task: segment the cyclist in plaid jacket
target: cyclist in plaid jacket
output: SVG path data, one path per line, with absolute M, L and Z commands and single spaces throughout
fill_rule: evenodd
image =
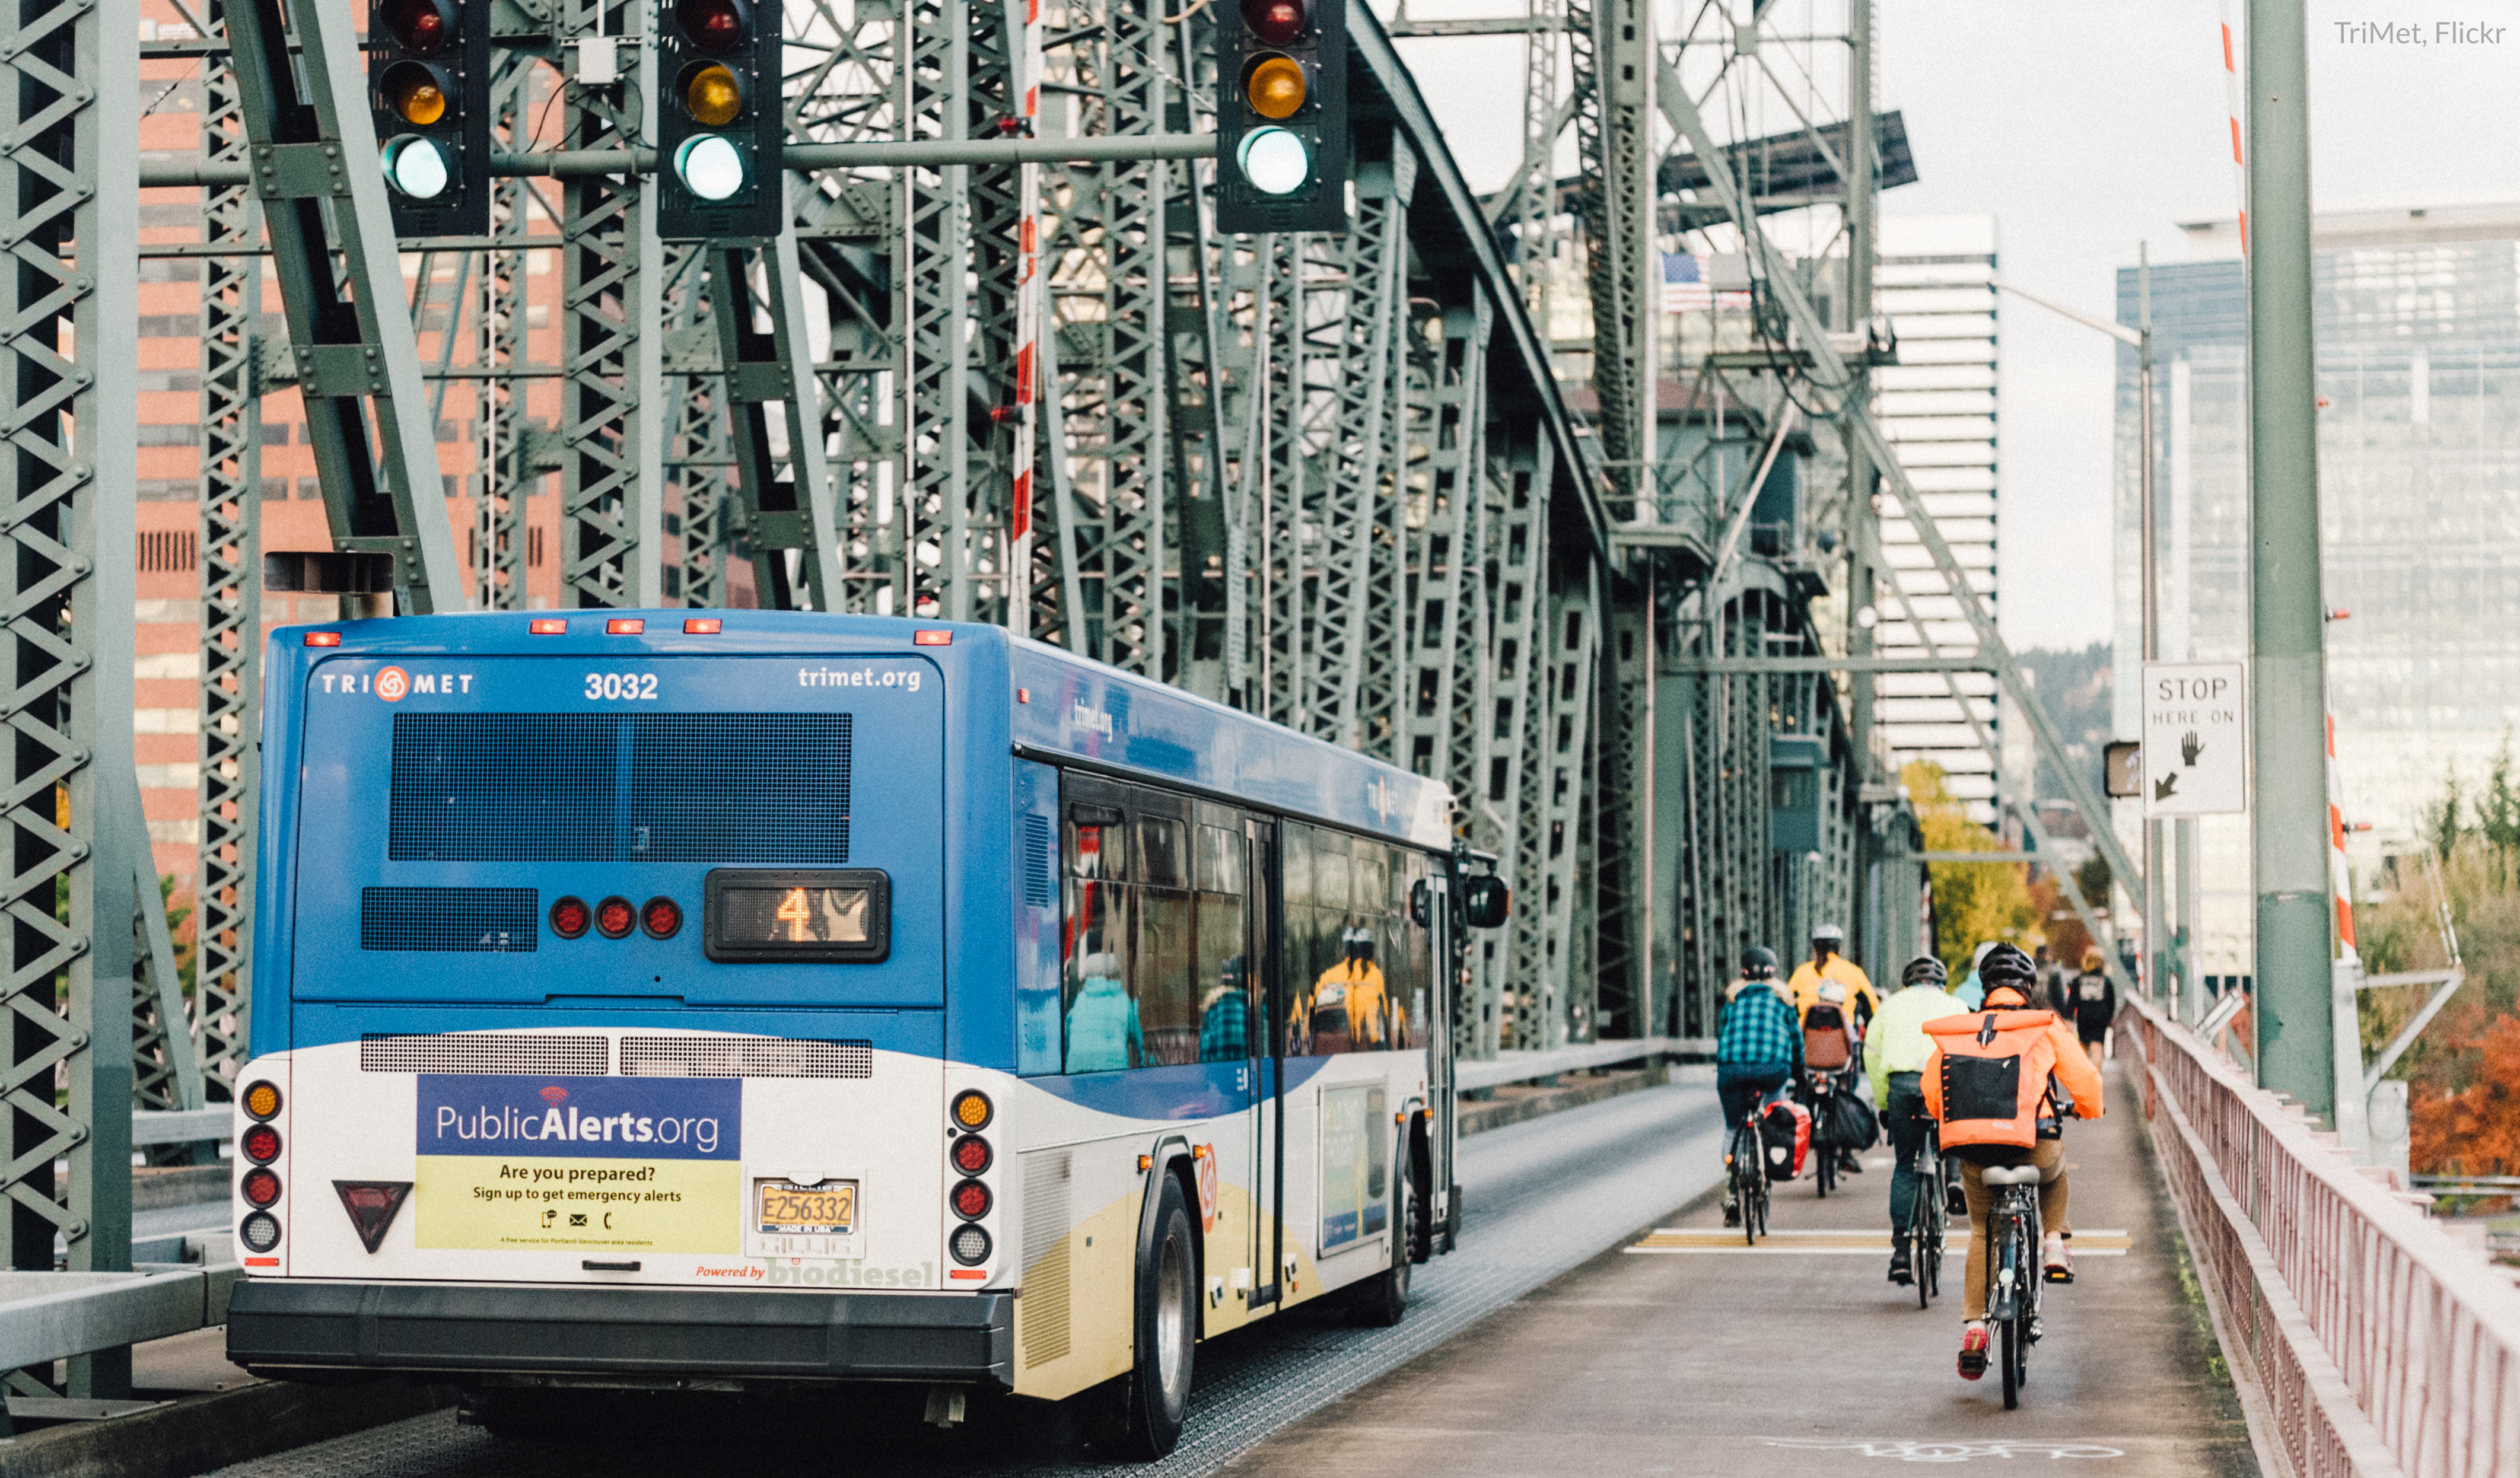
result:
M 1754 945 L 1741 958 L 1742 978 L 1731 986 L 1719 1026 L 1716 1054 L 1719 1100 L 1727 1126 L 1738 1125 L 1763 1099 L 1791 1082 L 1802 1069 L 1804 1057 L 1801 1023 L 1789 999 L 1777 983 L 1778 959 L 1772 950 Z M 1726 1225 L 1737 1225 L 1739 1209 L 1728 1188 L 1725 1206 Z

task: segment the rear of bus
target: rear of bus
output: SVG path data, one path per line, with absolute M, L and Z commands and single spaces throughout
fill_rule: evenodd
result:
M 252 1062 L 239 1080 L 237 1239 L 247 1274 L 230 1307 L 230 1358 L 270 1375 L 392 1368 L 478 1380 L 637 1385 L 879 1378 L 1008 1384 L 1012 1313 L 987 1073 L 948 1065 L 1010 1054 L 1005 1042 L 956 1040 L 945 1012 L 951 911 L 1006 909 L 1003 888 L 964 900 L 947 865 L 952 755 L 1006 756 L 1005 736 L 971 732 L 973 705 L 947 701 L 972 671 L 1004 672 L 1003 644 L 895 620 L 756 612 L 649 611 L 425 617 L 278 632 L 268 670 Z M 1007 961 L 966 958 L 955 966 L 1003 981 Z

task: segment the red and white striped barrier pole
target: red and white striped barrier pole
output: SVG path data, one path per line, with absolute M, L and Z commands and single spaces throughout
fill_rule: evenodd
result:
M 2242 258 L 2245 263 L 2248 244 L 2247 190 L 2242 125 L 2243 109 L 2240 80 L 2236 69 L 2234 38 L 2230 18 L 2229 0 L 2223 0 L 2221 12 L 2221 34 L 2223 63 L 2227 83 L 2227 113 L 2238 204 L 2237 218 Z
M 1045 330 L 1045 293 L 1040 262 L 1041 164 L 1028 162 L 1017 165 L 1019 194 L 1016 314 L 1014 334 L 1013 442 L 1009 499 L 1005 626 L 1017 635 L 1030 635 L 1031 542 L 1039 399 L 1044 390 L 1036 381 L 1039 336 Z M 1015 132 L 1024 137 L 1037 137 L 1044 51 L 1040 0 L 1009 0 L 1010 19 L 1021 19 L 1014 82 L 1019 114 Z
M 2326 715 L 2326 756 L 2331 883 L 2336 918 L 2336 935 L 2339 958 L 2359 962 L 2351 891 L 2351 874 L 2345 849 L 2346 829 L 2341 807 L 2341 779 L 2336 753 L 2333 710 Z

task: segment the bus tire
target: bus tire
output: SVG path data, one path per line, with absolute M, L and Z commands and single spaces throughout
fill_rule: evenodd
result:
M 1196 1241 L 1179 1177 L 1160 1172 L 1152 1178 L 1153 1210 L 1145 1221 L 1138 1251 L 1134 1354 L 1131 1371 L 1099 1393 L 1098 1435 L 1116 1456 L 1133 1460 L 1155 1460 L 1172 1452 L 1186 1423 L 1199 1322 Z
M 1400 1146 L 1401 1160 L 1392 1179 L 1391 1235 L 1392 1259 L 1389 1269 L 1365 1280 L 1355 1290 L 1353 1306 L 1362 1323 L 1385 1328 L 1399 1323 L 1405 1316 L 1411 1292 L 1413 1260 L 1409 1250 L 1416 1241 L 1418 1219 L 1423 1215 L 1408 1145 L 1405 1137 Z

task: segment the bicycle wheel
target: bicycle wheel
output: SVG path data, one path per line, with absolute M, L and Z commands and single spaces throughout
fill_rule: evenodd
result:
M 1939 1239 L 1935 1233 L 1932 1217 L 1932 1198 L 1940 1192 L 1926 1180 L 1920 1176 L 1912 1193 L 1908 1232 L 1911 1245 L 1911 1267 L 1915 1282 L 1920 1309 L 1930 1308 Z
M 1931 1216 L 1928 1250 L 1929 1280 L 1933 1296 L 1939 1297 L 1939 1271 L 1944 1258 L 1948 1238 L 1949 1217 L 1948 1207 L 1940 1198 L 1941 1193 L 1937 1183 L 1929 1189 L 1920 1186 L 1920 1193 L 1927 1195 L 1931 1202 Z
M 2020 1378 L 2024 1367 L 2018 1361 L 2025 1352 L 2021 1336 L 2022 1319 L 2017 1316 L 2001 1321 L 2001 1346 L 1999 1352 L 2002 1366 L 2002 1388 L 2003 1404 L 2006 1410 L 2018 1409 Z
M 1744 1176 L 1738 1167 L 1740 1162 L 1737 1158 L 1734 1182 L 1736 1203 L 1739 1209 L 1741 1227 L 1745 1236 L 1745 1244 L 1755 1246 L 1759 1231 L 1761 1202 L 1764 1198 L 1764 1171 L 1753 1164 L 1750 1174 Z
M 1834 1151 L 1826 1146 L 1815 1142 L 1812 1152 L 1818 1157 L 1817 1179 L 1819 1198 L 1825 1199 L 1834 1184 L 1835 1176 Z

